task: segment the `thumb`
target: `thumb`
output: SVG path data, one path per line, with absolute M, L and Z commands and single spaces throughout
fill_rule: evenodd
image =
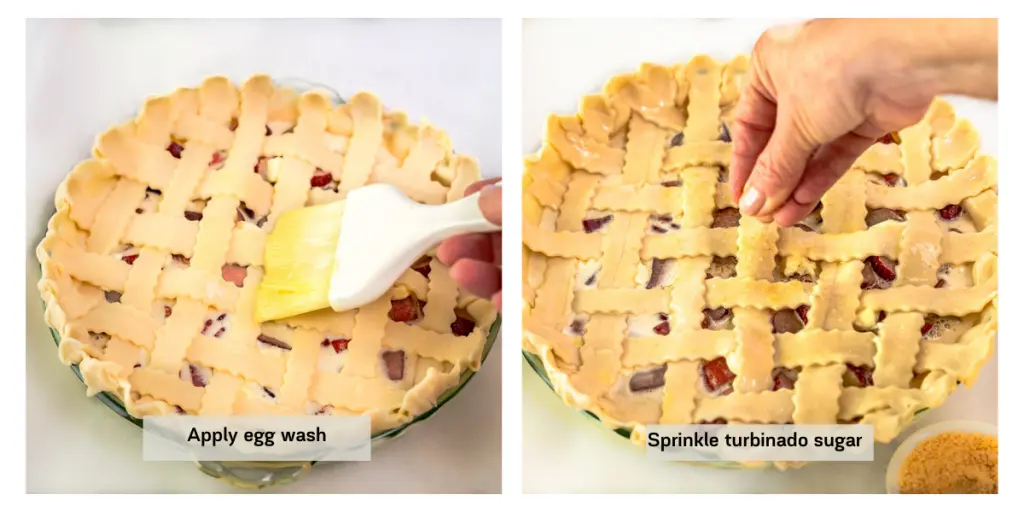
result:
M 739 209 L 745 215 L 764 218 L 768 217 L 785 204 L 793 191 L 800 182 L 806 167 L 817 145 L 808 139 L 799 128 L 791 113 L 780 110 L 776 126 L 764 149 L 757 159 L 739 202 Z
M 479 199 L 479 204 L 481 211 L 486 219 L 492 223 L 500 226 L 502 223 L 502 188 L 498 185 L 488 184 L 482 190 Z

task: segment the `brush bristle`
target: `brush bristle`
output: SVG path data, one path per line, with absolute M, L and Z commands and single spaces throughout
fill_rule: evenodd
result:
M 255 315 L 258 322 L 280 319 L 330 307 L 328 296 L 344 206 L 344 200 L 332 203 L 288 211 L 282 214 L 266 240 L 264 263 L 265 275 L 257 291 Z

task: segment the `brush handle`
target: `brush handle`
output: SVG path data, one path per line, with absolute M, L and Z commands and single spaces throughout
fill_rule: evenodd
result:
M 431 238 L 438 242 L 451 236 L 459 234 L 496 232 L 501 231 L 501 226 L 488 221 L 481 210 L 479 201 L 482 190 L 453 202 L 433 207 L 424 208 L 422 214 L 431 222 Z M 500 183 L 494 186 L 500 187 Z
M 346 198 L 335 255 L 328 296 L 330 306 L 336 311 L 344 311 L 362 306 L 382 296 L 419 257 L 450 236 L 467 233 L 499 232 L 502 227 L 487 220 L 479 207 L 480 193 L 475 193 L 454 202 L 440 205 L 427 205 L 413 201 L 392 185 L 376 183 L 353 190 Z

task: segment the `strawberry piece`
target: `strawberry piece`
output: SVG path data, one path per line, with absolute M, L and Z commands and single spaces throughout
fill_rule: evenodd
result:
M 174 158 L 180 159 L 183 148 L 181 145 L 176 142 L 172 142 L 167 146 L 166 150 L 171 153 Z
M 702 369 L 705 384 L 709 390 L 713 392 L 726 385 L 732 382 L 736 375 L 730 370 L 724 357 L 718 357 L 718 358 L 705 362 Z
M 331 347 L 335 350 L 336 353 L 340 353 L 347 350 L 350 340 L 346 339 L 337 339 L 330 342 Z
M 130 255 L 126 255 L 122 256 L 122 260 L 130 265 L 132 265 L 139 255 L 137 254 L 134 254 Z
M 318 168 L 316 172 L 313 176 L 310 181 L 311 187 L 316 188 L 321 188 L 325 187 L 331 183 L 332 179 L 332 175 L 319 169 Z
M 669 323 L 670 322 L 664 321 L 654 327 L 653 330 L 656 334 L 663 336 L 668 335 L 671 331 Z
M 450 326 L 452 333 L 457 336 L 464 337 L 472 333 L 476 325 L 474 320 L 461 315 L 457 315 L 456 319 Z
M 349 344 L 351 340 L 341 338 L 333 340 L 325 339 L 324 342 L 325 343 L 333 348 L 336 353 L 340 353 L 347 350 Z
M 388 378 L 394 381 L 399 381 L 403 379 L 404 375 L 404 364 L 405 358 L 404 351 L 388 351 L 381 354 L 387 370 Z
M 920 331 L 922 336 L 927 336 L 933 328 L 934 324 L 929 322 L 925 322 Z
M 197 367 L 193 365 L 189 365 L 191 379 L 193 386 L 198 387 L 205 387 L 207 384 L 204 379 L 202 375 Z
M 209 166 L 213 166 L 218 164 L 226 160 L 226 154 L 222 151 L 218 151 L 213 154 Z
M 898 144 L 899 140 L 898 135 L 893 132 L 889 132 L 891 133 L 887 133 L 878 139 L 877 140 L 878 143 L 887 144 Z
M 950 204 L 945 207 L 939 211 L 939 214 L 942 219 L 949 221 L 954 220 L 960 216 L 962 212 L 962 208 L 956 204 Z
M 888 186 L 892 187 L 896 187 L 899 183 L 900 179 L 900 176 L 894 173 L 890 173 L 883 176 L 883 178 Z
M 895 265 L 893 261 L 885 257 L 877 256 L 870 256 L 868 261 L 876 275 L 886 281 L 892 281 L 896 279 L 895 269 Z
M 204 323 L 204 326 L 201 332 L 201 334 L 206 334 L 206 331 L 210 328 L 212 324 L 212 320 L 207 319 Z
M 388 315 L 391 320 L 397 322 L 404 322 L 408 323 L 413 322 L 422 318 L 422 306 L 415 296 L 411 295 L 403 299 L 391 301 L 391 308 Z
M 231 282 L 241 288 L 247 275 L 247 268 L 245 267 L 233 264 L 225 264 L 222 268 L 222 276 L 225 281 Z
M 611 215 L 606 216 L 594 219 L 587 219 L 583 220 L 582 224 L 583 228 L 586 233 L 591 233 L 600 229 L 605 225 L 612 220 L 613 216 Z
M 809 305 L 800 305 L 796 310 L 796 311 L 802 322 L 806 325 L 808 321 Z
M 226 329 L 223 327 L 221 327 L 214 335 L 215 338 L 219 338 L 225 333 Z

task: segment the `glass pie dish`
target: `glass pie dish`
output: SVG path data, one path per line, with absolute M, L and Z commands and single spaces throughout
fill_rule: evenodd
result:
M 526 350 L 522 350 L 523 357 L 528 364 L 554 394 L 558 395 L 554 386 L 547 374 L 543 363 L 539 357 L 535 354 Z M 678 462 L 697 466 L 720 469 L 744 469 L 748 470 L 767 469 L 771 465 L 764 465 L 758 466 L 733 462 L 710 462 L 678 461 Z M 628 441 L 632 441 L 632 430 L 628 428 L 622 427 L 613 428 L 608 426 L 618 435 Z M 595 415 L 591 412 L 584 409 L 576 409 L 581 413 L 588 418 L 599 424 L 605 425 L 600 418 Z M 925 408 L 916 412 L 911 423 L 915 422 L 929 409 Z
M 277 462 L 235 462 L 197 461 L 196 464 L 203 473 L 238 487 L 248 489 L 259 489 L 291 483 L 306 475 L 317 461 Z M 461 374 L 458 384 L 440 395 L 435 406 L 414 418 L 409 422 L 389 430 L 378 433 L 371 438 L 371 449 L 375 449 L 404 434 L 409 427 L 428 418 L 459 393 L 477 372 L 467 369 Z M 114 393 L 102 392 L 96 395 L 97 399 L 123 418 L 140 428 L 144 425 L 141 419 L 135 417 L 128 413 L 121 400 Z M 500 313 L 489 330 L 482 354 L 482 362 L 486 360 L 500 330 L 501 318 Z M 54 328 L 48 328 L 53 339 L 59 347 L 61 337 Z M 72 371 L 84 382 L 80 369 L 77 364 L 71 366 Z
M 400 423 L 393 423 L 382 426 L 380 431 L 374 434 L 372 438 L 372 446 L 379 446 L 384 442 L 402 434 L 412 425 L 430 417 L 446 402 L 456 395 L 475 373 L 474 369 L 479 369 L 479 364 L 482 364 L 497 338 L 501 323 L 501 317 L 496 313 L 483 321 L 479 322 L 472 339 L 476 351 L 476 363 L 468 368 L 455 366 L 445 370 L 449 378 L 435 386 L 432 394 L 421 401 L 418 408 L 400 419 Z M 305 474 L 314 463 L 313 461 L 300 461 L 298 462 L 251 463 L 202 462 L 198 463 L 201 470 L 209 475 L 235 485 L 251 488 L 258 488 L 291 482 Z M 82 358 L 69 357 L 65 359 L 63 351 L 70 346 L 75 345 L 80 337 L 68 329 L 66 324 L 61 321 L 56 323 L 50 321 L 48 316 L 47 323 L 51 325 L 50 329 L 51 335 L 61 351 L 61 358 L 67 362 L 74 362 L 71 366 L 76 375 L 93 390 L 99 390 L 96 396 L 111 409 L 137 426 L 142 426 L 141 418 L 149 413 L 137 409 L 133 409 L 132 402 L 137 396 L 146 395 L 144 391 L 135 393 L 131 396 L 117 392 L 112 392 L 113 386 L 94 386 L 94 382 L 89 380 L 90 375 L 94 376 L 87 365 L 79 365 L 78 361 Z M 256 79 L 252 79 L 246 84 L 250 84 L 249 93 L 268 95 L 267 90 L 272 91 L 274 86 L 283 89 L 290 89 L 295 92 L 305 93 L 314 89 L 322 93 L 309 95 L 309 101 L 305 104 L 316 113 L 329 111 L 329 109 L 346 110 L 350 108 L 355 109 L 355 105 L 343 105 L 345 101 L 338 93 L 325 86 L 297 79 L 290 79 L 274 81 L 271 86 L 268 77 L 260 77 Z M 184 160 L 187 161 L 188 149 L 180 144 L 188 144 L 186 135 L 180 143 L 172 137 L 171 142 L 166 149 L 167 154 L 163 153 L 163 146 L 159 152 L 163 159 L 175 163 L 169 167 L 171 171 L 177 170 L 179 166 L 177 162 L 182 160 L 182 152 L 184 152 Z M 228 127 L 227 119 L 223 119 L 225 127 L 218 128 L 224 133 L 237 131 L 254 135 L 254 138 L 270 137 L 271 126 L 267 125 L 265 136 L 260 129 L 259 136 L 252 130 L 246 130 L 247 117 L 243 115 L 238 118 L 234 118 Z M 203 370 L 195 366 L 189 361 L 182 378 L 188 387 L 205 387 L 211 384 L 209 375 L 196 377 Z M 125 308 L 129 306 L 113 305 L 121 302 L 122 289 L 116 285 L 107 287 L 103 294 L 103 307 Z M 318 345 L 322 347 L 327 346 L 327 352 L 334 354 L 340 354 L 347 349 L 348 338 L 330 340 L 325 336 L 325 342 Z M 397 371 L 389 360 L 384 360 L 387 372 L 385 376 L 388 380 L 395 381 L 402 379 L 403 369 L 403 358 L 397 358 Z M 271 349 L 291 351 L 291 346 L 279 339 L 262 334 L 257 339 L 258 343 L 268 344 Z M 221 153 L 214 153 L 209 165 L 211 170 L 207 171 L 199 161 L 197 167 L 204 174 L 219 171 L 220 167 L 215 166 L 219 163 L 223 163 L 229 156 L 225 150 Z M 163 189 L 165 184 L 155 183 L 153 188 L 147 186 L 145 192 L 146 200 L 150 199 L 151 195 L 159 198 L 163 196 Z M 250 209 L 244 205 L 239 205 L 239 215 L 246 213 L 244 217 L 236 221 L 245 226 L 245 222 L 253 221 L 256 217 Z M 185 404 L 172 402 L 167 404 L 168 407 L 177 407 L 179 413 L 189 412 L 200 415 L 199 407 L 189 407 Z M 242 166 L 237 166 L 237 171 L 231 174 L 230 166 L 218 176 L 246 175 L 252 177 L 244 163 Z M 378 307 L 374 312 L 382 316 L 387 315 L 392 323 L 407 322 L 417 318 L 395 319 L 398 317 L 391 317 L 392 312 Z M 198 215 L 189 216 L 186 211 L 183 220 L 176 216 L 178 223 L 197 222 L 203 221 L 204 217 L 201 211 Z M 275 396 L 274 391 L 280 391 L 280 388 L 269 389 L 267 385 L 273 386 L 273 384 L 263 384 L 261 393 L 268 397 L 268 403 L 272 403 Z M 47 258 L 52 255 L 39 252 L 43 267 L 44 280 L 47 271 L 53 268 Z M 316 187 L 325 173 L 317 168 L 318 175 L 314 173 L 309 183 L 311 187 Z M 319 385 L 319 388 L 336 391 L 344 390 L 344 386 L 339 386 L 334 382 Z M 370 102 L 375 99 L 366 94 L 357 94 L 350 100 L 356 105 L 361 103 L 355 98 L 362 98 L 361 101 Z M 262 169 L 258 163 L 252 167 L 254 171 L 258 175 L 255 179 L 262 181 L 272 181 L 262 174 Z M 146 360 L 140 360 L 134 368 L 140 373 L 148 371 L 144 367 L 151 363 L 146 356 Z M 231 303 L 221 309 L 228 309 L 217 316 L 213 313 L 217 322 L 222 322 L 227 312 L 238 312 L 230 307 Z M 130 256 L 130 260 L 125 260 L 123 256 L 119 256 L 120 261 L 116 260 L 119 266 L 132 265 L 138 256 Z M 114 329 L 114 322 L 95 330 L 97 334 L 90 335 L 96 337 L 101 336 L 109 329 Z M 246 191 L 250 189 L 243 186 L 225 187 L 226 193 L 220 194 L 236 194 L 238 190 Z M 212 337 L 216 338 L 221 336 L 227 328 L 227 323 L 220 325 L 218 332 L 211 331 L 207 338 Z M 231 227 L 228 220 L 235 212 L 224 209 L 224 226 Z M 164 305 L 164 318 L 173 317 L 170 305 Z M 61 194 L 58 188 L 58 211 L 61 205 L 66 208 L 60 211 L 67 213 L 67 203 L 60 203 Z M 122 368 L 128 369 L 128 373 L 136 372 L 131 367 L 131 361 L 126 364 L 116 364 Z M 197 310 L 204 306 L 208 306 L 203 312 L 208 315 L 209 304 L 197 303 L 193 305 Z M 211 326 L 211 319 L 207 318 L 201 334 L 207 334 L 206 330 Z M 411 292 L 409 297 L 401 299 L 401 302 L 415 302 L 415 298 Z M 144 208 L 140 207 L 133 211 L 135 215 L 147 214 Z M 216 214 L 207 211 L 206 224 L 212 218 L 216 221 Z M 244 276 L 236 282 L 231 280 L 236 287 L 243 288 L 244 284 L 240 282 L 245 280 Z M 293 408 L 285 414 L 303 414 L 300 409 Z M 402 127 L 398 123 L 387 124 L 388 128 L 392 130 Z M 320 414 L 328 409 L 322 405 L 316 413 L 305 413 L 308 414 Z M 204 82 L 204 84 L 228 84 L 222 78 L 220 82 Z M 123 140 L 125 136 L 119 133 L 111 140 Z M 359 111 L 360 116 L 369 117 L 373 116 L 372 109 L 370 114 L 364 114 L 364 111 Z M 203 318 L 197 314 L 196 319 L 199 324 L 203 324 Z M 188 266 L 188 257 L 181 258 L 184 265 Z M 236 267 L 243 268 L 239 265 L 229 265 L 225 264 L 223 268 Z M 221 144 L 216 147 L 230 147 L 233 155 L 234 147 Z M 329 403 L 337 401 L 329 396 L 325 401 Z M 427 274 L 423 272 L 423 280 L 420 284 L 426 283 Z M 256 229 L 262 228 L 262 221 L 256 223 Z M 235 199 L 226 198 L 219 201 L 238 201 Z M 407 340 L 411 338 L 407 333 L 401 340 Z M 130 186 L 140 188 L 140 184 L 136 182 Z M 332 164 L 341 157 L 333 156 Z M 380 108 L 377 108 L 377 117 L 381 117 Z M 166 105 L 167 99 L 161 99 L 161 104 Z M 217 91 L 212 89 L 204 89 L 208 93 Z M 286 112 L 289 103 L 285 102 L 284 108 Z M 243 318 L 243 325 L 248 322 L 248 318 Z M 203 151 L 202 138 L 199 151 Z M 227 275 L 227 270 L 222 270 L 222 275 Z M 420 275 L 419 269 L 415 272 L 409 272 Z M 246 334 L 249 332 L 241 329 L 241 333 Z M 230 276 L 224 276 L 223 280 L 228 280 Z M 453 333 L 448 335 L 449 337 L 458 336 Z M 351 409 L 355 411 L 364 411 L 364 409 Z M 47 296 L 44 291 L 44 298 L 50 300 Z M 139 346 L 138 341 L 134 340 L 135 345 Z M 415 316 L 417 315 L 404 314 L 404 316 Z M 54 293 L 50 288 L 46 292 Z M 188 167 L 184 162 L 181 167 Z M 252 123 L 251 116 L 247 122 Z M 329 169 L 335 169 L 333 167 L 324 166 Z M 232 358 L 227 360 L 238 360 L 238 358 Z M 247 157 L 244 151 L 241 156 Z M 414 380 L 414 376 L 406 380 Z M 274 127 L 274 131 L 276 132 L 279 128 Z M 158 263 L 157 269 L 162 270 Z M 245 412 L 239 413 L 240 414 L 252 414 Z M 210 96 L 215 99 L 220 96 Z M 187 308 L 183 309 L 187 315 Z M 191 373 L 191 380 L 187 380 Z M 310 172 L 313 166 L 309 165 Z M 429 370 L 426 366 L 421 368 Z M 49 231 L 46 238 L 50 237 Z M 302 111 L 302 105 L 298 109 Z M 162 113 L 158 109 L 157 114 Z M 264 188 L 271 185 L 263 185 Z M 233 236 L 233 230 L 229 236 Z M 89 332 L 94 329 L 90 327 Z M 296 124 L 293 118 L 292 123 Z M 103 155 L 110 155 L 108 152 Z M 329 106 L 331 102 L 334 106 Z M 279 143 L 283 139 L 278 139 Z M 252 228 L 247 228 L 254 232 Z M 425 304 L 425 300 L 420 302 Z M 349 364 L 350 369 L 353 364 Z M 393 373 L 398 377 L 393 377 Z M 307 331 L 316 331 L 311 329 Z M 67 216 L 63 220 L 67 220 Z M 181 305 L 180 301 L 177 305 Z M 227 371 L 217 370 L 223 372 Z

